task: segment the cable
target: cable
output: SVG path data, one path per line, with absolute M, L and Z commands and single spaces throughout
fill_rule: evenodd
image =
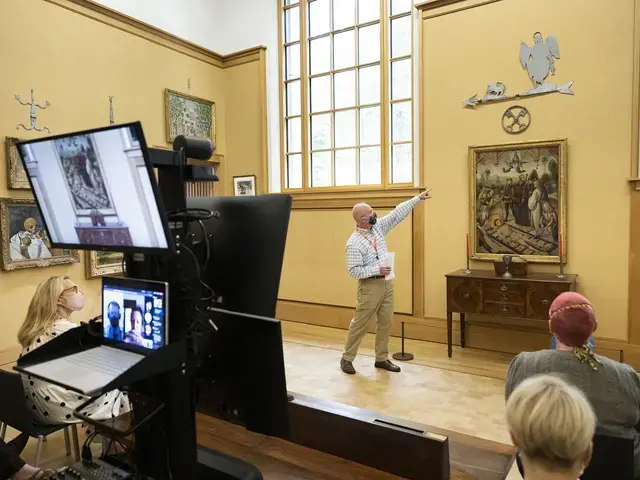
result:
M 200 224 L 202 230 L 203 238 L 205 242 L 206 252 L 206 258 L 204 268 L 205 272 L 207 268 L 210 260 L 210 250 L 209 239 L 203 221 L 200 219 L 198 219 L 198 223 Z

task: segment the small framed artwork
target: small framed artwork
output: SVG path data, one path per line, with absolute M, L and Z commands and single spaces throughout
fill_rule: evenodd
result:
M 8 189 L 25 190 L 29 190 L 31 189 L 28 178 L 20 158 L 16 145 L 21 139 L 13 137 L 5 137 L 7 176 L 7 185 Z
M 86 279 L 94 279 L 106 275 L 123 275 L 123 254 L 116 252 L 89 251 L 85 252 L 86 272 Z
M 77 263 L 81 260 L 77 250 L 57 249 L 52 248 L 39 211 L 34 200 L 24 199 L 0 198 L 0 236 L 2 264 L 2 269 L 6 271 L 37 267 L 46 267 L 54 265 Z
M 566 245 L 567 229 L 567 139 L 554 140 L 516 143 L 485 146 L 474 146 L 469 148 L 470 173 L 470 214 L 471 258 L 478 260 L 496 260 L 505 255 L 518 256 L 532 262 L 545 263 L 558 263 L 566 260 L 566 251 L 560 248 L 561 241 Z M 559 259 L 562 250 L 564 259 Z
M 256 196 L 256 176 L 239 176 L 237 177 L 233 177 L 234 191 L 235 196 Z
M 165 94 L 166 138 L 168 143 L 172 144 L 176 136 L 181 135 L 210 139 L 215 147 L 216 143 L 216 117 L 215 103 L 211 101 L 178 92 L 166 88 Z

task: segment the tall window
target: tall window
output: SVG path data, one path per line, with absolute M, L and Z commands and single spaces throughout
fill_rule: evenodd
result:
M 412 0 L 280 0 L 282 4 L 281 20 L 282 52 L 281 56 L 283 121 L 282 125 L 283 163 L 283 188 L 306 191 L 312 189 L 346 189 L 397 186 L 413 184 L 413 127 Z

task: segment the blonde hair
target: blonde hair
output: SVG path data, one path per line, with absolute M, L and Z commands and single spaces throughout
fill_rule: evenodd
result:
M 507 423 L 516 446 L 524 458 L 532 462 L 538 463 L 549 470 L 570 470 L 588 454 L 595 431 L 596 423 L 596 416 L 585 395 L 576 387 L 570 385 L 557 376 L 541 375 L 532 377 L 522 382 L 513 392 L 507 402 Z
M 24 347 L 28 347 L 40 336 L 44 333 L 51 330 L 54 322 L 57 317 L 58 300 L 64 291 L 73 287 L 73 283 L 68 276 L 55 276 L 48 279 L 39 284 L 32 298 L 24 321 L 18 332 L 18 341 Z

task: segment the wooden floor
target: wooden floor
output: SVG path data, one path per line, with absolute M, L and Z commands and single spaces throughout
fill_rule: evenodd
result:
M 415 355 L 415 361 L 401 364 L 403 371 L 399 375 L 374 369 L 374 335 L 367 335 L 362 344 L 358 357 L 354 363 L 358 373 L 352 376 L 345 375 L 338 367 L 346 332 L 342 330 L 287 322 L 283 322 L 284 351 L 289 390 L 406 419 L 440 428 L 510 445 L 504 417 L 504 379 L 512 355 L 454 347 L 453 357 L 448 360 L 446 345 L 409 340 L 405 342 L 405 350 Z M 45 445 L 43 451 L 44 466 L 51 467 L 62 465 L 65 461 L 62 434 L 53 436 Z M 35 441 L 31 440 L 22 458 L 28 462 L 35 457 Z M 392 337 L 390 345 L 390 352 L 400 351 L 400 340 Z M 519 474 L 513 469 L 507 479 L 519 479 Z

